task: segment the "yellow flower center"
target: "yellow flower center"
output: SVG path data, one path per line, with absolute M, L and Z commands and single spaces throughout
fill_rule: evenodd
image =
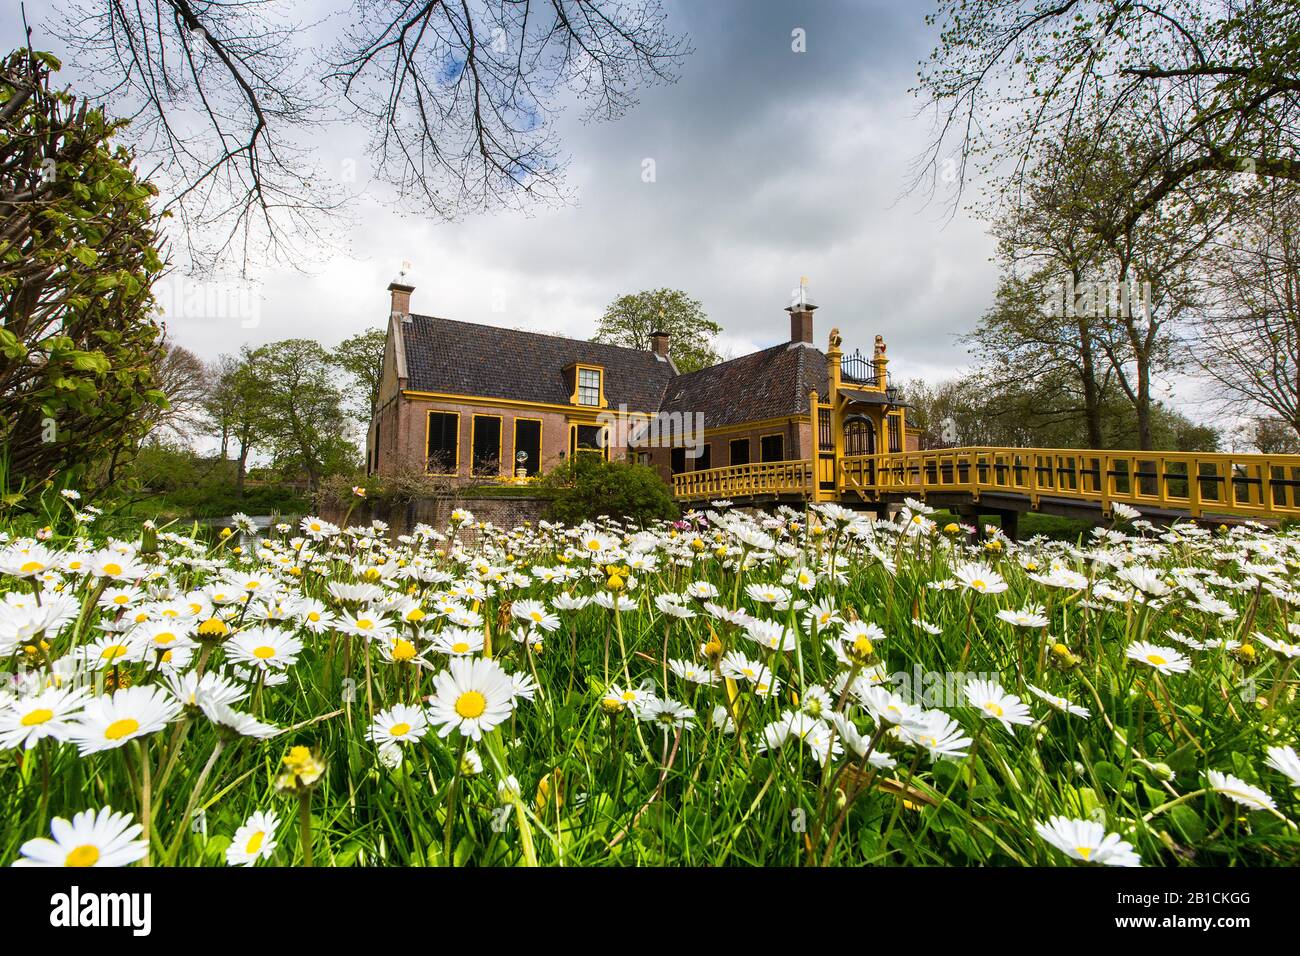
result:
M 990 702 L 985 704 L 984 709 L 989 713 L 995 717 L 999 717 L 1003 716 L 1004 712 L 1003 708 L 995 702 Z
M 220 636 L 226 634 L 228 630 L 227 626 L 223 621 L 216 617 L 212 617 L 204 621 L 198 628 L 200 634 L 212 636 Z
M 120 594 L 112 597 L 112 603 L 119 605 L 126 605 L 129 601 L 129 597 L 126 595 Z
M 315 611 L 310 611 L 307 616 L 310 621 L 314 622 L 318 622 L 322 619 L 320 613 Z
M 91 844 L 85 844 L 75 848 L 66 856 L 64 865 L 68 867 L 90 867 L 95 865 L 101 856 L 98 848 Z
M 391 736 L 400 737 L 409 733 L 411 729 L 411 725 L 406 722 L 399 722 L 391 727 L 389 732 Z
M 113 722 L 106 729 L 104 733 L 105 738 L 109 740 L 120 740 L 137 731 L 140 725 L 134 718 L 124 718 Z
M 1074 849 L 1084 861 L 1089 861 L 1094 848 L 1090 847 L 1079 846 Z
M 275 649 L 270 646 L 263 645 L 258 647 L 253 650 L 253 655 L 258 658 L 264 660 L 269 659 L 275 656 Z
M 1166 664 L 1167 660 L 1162 656 L 1158 654 L 1153 653 L 1147 655 L 1146 659 L 1152 664 L 1158 666 Z
M 160 632 L 154 636 L 154 642 L 160 645 L 164 645 L 172 643 L 177 639 L 175 634 L 171 632 Z
M 260 850 L 265 838 L 265 831 L 256 831 L 249 839 L 246 845 L 245 853 L 254 854 Z
M 971 582 L 971 588 L 978 590 L 983 590 L 987 587 L 986 582 L 980 579 L 976 579 Z
M 120 575 L 122 572 L 122 568 L 119 564 L 110 562 L 110 563 L 104 565 L 103 570 L 105 574 L 112 575 Z
M 461 654 L 468 652 L 471 646 L 466 642 L 455 642 L 451 648 L 454 653 Z
M 29 712 L 23 716 L 20 722 L 23 726 L 36 726 L 47 722 L 53 718 L 53 711 L 46 708 L 39 708 Z
M 369 619 L 358 619 L 356 625 L 358 629 L 367 630 L 372 629 L 374 625 L 373 621 Z
M 44 566 L 41 562 L 35 561 L 29 561 L 20 566 L 20 573 L 34 573 L 43 570 Z
M 486 699 L 480 691 L 471 690 L 462 694 L 457 698 L 454 709 L 459 716 L 466 719 L 473 719 L 482 715 L 486 708 Z
M 127 651 L 126 645 L 117 644 L 108 646 L 101 652 L 101 659 L 112 660 L 124 655 Z
M 394 660 L 399 661 L 408 661 L 413 659 L 416 655 L 416 648 L 412 643 L 403 639 L 398 639 L 395 643 L 391 653 Z

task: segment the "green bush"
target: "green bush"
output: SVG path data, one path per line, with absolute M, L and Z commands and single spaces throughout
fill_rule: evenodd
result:
M 563 463 L 544 476 L 540 484 L 545 493 L 552 497 L 551 517 L 567 524 L 574 524 L 604 515 L 643 524 L 654 520 L 675 518 L 679 515 L 670 489 L 651 467 L 618 461 L 606 461 L 593 455 L 581 454 Z

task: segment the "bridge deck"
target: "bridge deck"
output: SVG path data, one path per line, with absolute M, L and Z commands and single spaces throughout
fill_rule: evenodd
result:
M 1300 455 L 1253 455 L 1063 449 L 972 447 L 926 451 L 839 457 L 829 471 L 806 460 L 737 465 L 674 475 L 674 493 L 683 503 L 727 499 L 741 505 L 773 501 L 831 501 L 849 505 L 883 505 L 914 497 L 937 506 L 952 506 L 990 513 L 1036 510 L 1081 517 L 1108 518 L 1118 502 L 1158 519 L 1223 517 L 1269 519 L 1300 517 Z

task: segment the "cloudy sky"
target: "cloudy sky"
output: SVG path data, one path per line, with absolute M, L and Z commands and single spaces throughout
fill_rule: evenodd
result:
M 809 277 L 817 312 L 817 343 L 838 325 L 847 346 L 869 351 L 873 335 L 884 334 L 899 376 L 947 376 L 969 359 L 953 336 L 970 329 L 991 298 L 996 276 L 991 244 L 979 222 L 905 195 L 909 162 L 928 141 L 929 123 L 907 91 L 935 38 L 922 19 L 930 4 L 908 0 L 785 0 L 664 0 L 672 30 L 688 33 L 694 48 L 676 84 L 648 89 L 633 112 L 615 123 L 581 124 L 575 110 L 561 115 L 556 126 L 571 162 L 567 182 L 576 198 L 569 206 L 492 214 L 450 224 L 402 211 L 369 196 L 358 203 L 346 253 L 312 258 L 301 273 L 286 268 L 259 274 L 253 316 L 234 322 L 174 309 L 168 323 L 173 338 L 208 359 L 240 346 L 296 336 L 313 336 L 328 345 L 387 319 L 387 286 L 405 260 L 412 264 L 413 311 L 582 337 L 590 336 L 603 307 L 618 294 L 662 286 L 681 288 L 702 301 L 709 315 L 724 327 L 723 353 L 740 354 L 787 338 L 789 321 L 783 310 L 801 274 Z M 363 130 L 335 130 L 316 139 L 326 169 L 356 161 L 364 179 Z M 50 4 L 28 0 L 28 19 L 38 27 L 37 45 L 59 50 L 58 42 L 39 30 Z M 21 37 L 11 4 L 2 24 L 11 47 Z M 807 52 L 792 52 L 793 29 L 805 30 Z M 654 159 L 655 180 L 643 183 L 644 160 Z

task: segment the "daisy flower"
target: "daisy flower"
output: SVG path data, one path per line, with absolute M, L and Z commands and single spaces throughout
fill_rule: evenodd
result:
M 555 631 L 560 627 L 559 615 L 549 612 L 543 602 L 535 600 L 522 600 L 514 602 L 511 608 L 511 612 L 515 617 L 528 622 L 530 627 L 538 627 L 546 631 Z
M 68 738 L 71 720 L 77 716 L 89 691 L 84 687 L 62 689 L 55 687 L 43 691 L 33 696 L 17 700 L 0 709 L 0 748 L 7 749 L 21 747 L 29 749 L 46 736 L 60 742 Z
M 228 865 L 251 867 L 260 859 L 269 860 L 277 845 L 275 837 L 280 821 L 275 812 L 254 811 L 235 832 L 226 851 L 226 861 Z
M 1210 769 L 1205 776 L 1211 789 L 1226 796 L 1235 802 L 1254 810 L 1276 810 L 1276 804 L 1272 797 L 1261 789 L 1247 783 L 1238 777 Z
M 651 696 L 636 713 L 638 719 L 659 724 L 666 731 L 672 729 L 688 729 L 695 714 L 693 709 L 677 701 Z
M 1091 820 L 1073 819 L 1062 816 L 1053 816 L 1046 823 L 1035 822 L 1035 830 L 1041 838 L 1071 858 L 1085 862 L 1111 866 L 1132 867 L 1141 866 L 1140 859 L 1130 844 L 1122 840 L 1118 834 L 1108 834 L 1102 825 Z
M 429 717 L 438 727 L 438 736 L 445 737 L 455 730 L 475 741 L 509 717 L 513 706 L 513 684 L 509 675 L 491 658 L 452 658 L 448 669 L 434 677 L 434 692 L 429 701 Z
M 268 739 L 281 732 L 278 727 L 261 722 L 252 716 L 235 710 L 227 704 L 215 698 L 199 697 L 199 707 L 212 723 L 232 737 L 248 737 L 261 740 Z
M 1091 715 L 1087 708 L 1074 704 L 1065 698 L 1054 695 L 1032 684 L 1027 685 L 1030 692 L 1057 710 L 1072 715 L 1088 719 Z
M 230 659 L 260 670 L 283 670 L 295 663 L 304 646 L 300 639 L 273 628 L 258 627 L 236 633 L 224 646 L 227 655 Z
M 1014 730 L 1014 725 L 1026 725 L 1032 723 L 1033 719 L 1028 706 L 1016 695 L 1009 693 L 995 681 L 977 680 L 967 681 L 964 690 L 969 705 L 980 711 L 982 717 L 996 720 L 1009 732 Z
M 157 688 L 136 686 L 117 690 L 111 695 L 98 696 L 88 700 L 77 722 L 71 725 L 69 739 L 76 743 L 82 756 L 95 752 L 121 747 L 131 740 L 159 731 L 180 714 L 181 706 L 176 700 Z
M 1275 746 L 1267 748 L 1267 755 L 1266 764 L 1287 776 L 1294 787 L 1300 788 L 1300 758 L 1294 748 L 1287 746 Z
M 381 746 L 404 744 L 415 742 L 427 732 L 428 722 L 425 712 L 421 709 L 402 704 L 398 704 L 389 709 L 377 713 L 367 733 L 367 738 Z
M 1008 586 L 1002 577 L 989 566 L 985 564 L 975 563 L 964 563 L 957 566 L 954 571 L 954 577 L 959 585 L 981 594 L 991 594 L 1000 593 L 1006 590 Z
M 87 810 L 75 814 L 71 822 L 57 816 L 50 823 L 52 838 L 33 838 L 20 847 L 22 858 L 14 862 L 13 866 L 79 867 L 122 867 L 142 859 L 148 851 L 148 841 L 135 839 L 142 833 L 142 825 L 133 822 L 131 814 L 114 812 L 110 806 L 97 811 Z
M 1015 626 L 1036 629 L 1048 626 L 1048 620 L 1042 612 L 1042 608 L 1037 606 L 1018 610 L 999 610 L 996 615 L 1000 619 Z
M 1128 659 L 1153 667 L 1158 673 L 1167 675 L 1188 672 L 1191 667 L 1191 661 L 1177 650 L 1143 641 L 1133 642 L 1126 650 L 1125 655 Z
M 921 714 L 917 723 L 899 726 L 903 739 L 925 750 L 932 762 L 941 759 L 964 759 L 968 754 L 968 749 L 972 742 L 971 738 L 967 737 L 959 724 L 942 711 L 932 710 Z
M 482 651 L 485 643 L 484 634 L 480 631 L 475 631 L 463 628 L 453 627 L 439 633 L 432 638 L 432 649 L 440 653 L 455 656 L 473 655 Z

